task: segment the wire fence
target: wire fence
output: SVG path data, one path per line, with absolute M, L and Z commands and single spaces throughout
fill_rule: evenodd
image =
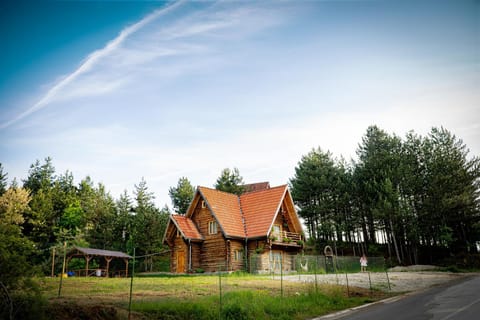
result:
M 271 254 L 267 255 L 251 255 L 247 267 L 249 273 L 258 275 L 262 277 L 277 281 L 280 296 L 283 297 L 289 282 L 292 281 L 311 284 L 316 292 L 320 291 L 321 286 L 327 284 L 344 286 L 346 295 L 350 296 L 353 291 L 353 287 L 358 287 L 366 289 L 372 294 L 376 291 L 391 291 L 390 281 L 384 258 L 382 257 L 369 257 L 367 265 L 367 269 L 362 271 L 359 259 L 359 257 L 343 257 L 329 256 L 281 255 L 280 257 Z M 219 265 L 217 270 L 218 280 L 219 308 L 219 314 L 223 313 L 223 309 L 231 300 L 230 292 L 234 292 L 239 289 L 235 286 L 235 282 L 231 280 L 235 275 L 228 271 L 226 267 Z
M 273 253 L 252 254 L 244 265 L 245 269 L 238 273 L 234 272 L 225 264 L 219 264 L 215 272 L 207 275 L 218 277 L 218 293 L 211 292 L 218 297 L 219 315 L 223 314 L 222 308 L 235 300 L 235 293 L 248 288 L 244 286 L 239 287 L 236 277 L 244 277 L 246 272 L 250 273 L 249 278 L 255 278 L 255 284 L 252 290 L 258 290 L 258 281 L 270 280 L 264 284 L 276 289 L 280 296 L 284 297 L 289 282 L 300 282 L 311 285 L 317 292 L 323 284 L 345 285 L 345 291 L 348 296 L 353 292 L 352 287 L 359 287 L 367 289 L 372 293 L 376 290 L 385 291 L 391 291 L 390 282 L 384 258 L 380 257 L 369 257 L 367 270 L 362 272 L 359 257 L 345 256 L 330 256 L 320 255 L 316 256 L 310 255 L 291 255 L 285 254 L 277 255 Z M 141 256 L 134 258 L 130 265 L 130 285 L 124 289 L 129 291 L 129 313 L 131 308 L 132 298 L 135 294 L 135 278 L 137 277 L 135 259 L 146 257 Z M 58 297 L 60 297 L 62 283 L 60 278 Z M 192 296 L 194 295 L 195 289 L 192 284 Z
M 351 256 L 331 256 L 319 255 L 315 256 L 311 255 L 285 255 L 263 254 L 261 255 L 252 255 L 249 260 L 248 271 L 253 274 L 268 274 L 274 279 L 290 281 L 297 281 L 313 283 L 315 287 L 321 284 L 334 284 L 346 286 L 348 291 L 350 286 L 362 287 L 371 290 L 391 291 L 391 286 L 384 257 L 369 257 L 366 268 L 362 272 L 359 257 Z
M 266 254 L 254 254 L 249 257 L 248 272 L 254 274 L 280 273 L 281 271 L 284 273 L 307 274 L 352 273 L 361 272 L 359 257 L 351 256 L 329 256 L 319 255 L 315 256 L 311 255 L 284 255 L 268 253 Z M 383 272 L 386 270 L 385 259 L 382 257 L 369 257 L 366 270 L 373 272 Z

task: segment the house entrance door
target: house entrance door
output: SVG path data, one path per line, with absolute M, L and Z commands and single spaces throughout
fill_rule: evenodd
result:
M 177 273 L 184 273 L 185 271 L 185 252 L 182 250 L 177 252 Z

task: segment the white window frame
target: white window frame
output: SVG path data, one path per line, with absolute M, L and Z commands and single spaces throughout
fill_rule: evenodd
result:
M 238 261 L 238 250 L 234 250 L 234 261 Z
M 217 234 L 218 232 L 218 223 L 214 220 L 210 221 L 209 220 L 208 227 L 208 233 L 211 234 Z
M 272 234 L 277 237 L 281 238 L 282 234 L 282 229 L 281 225 L 277 224 L 275 224 L 274 226 L 273 224 L 272 230 Z M 279 240 L 281 240 L 280 238 Z

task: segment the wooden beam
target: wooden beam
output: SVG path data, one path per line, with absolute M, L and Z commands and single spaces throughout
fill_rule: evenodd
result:
M 107 279 L 109 275 L 109 267 L 110 261 L 114 258 L 110 257 L 106 257 L 105 255 L 105 259 L 107 263 L 106 270 L 106 275 Z
M 85 255 L 86 265 L 86 273 L 85 277 L 89 276 L 88 275 L 89 269 L 89 262 L 92 258 L 91 256 L 87 255 Z
M 53 247 L 52 256 L 52 260 L 51 275 L 52 279 L 54 277 L 54 273 L 55 257 L 55 247 Z
M 128 277 L 128 266 L 129 262 L 128 258 L 124 258 L 125 265 L 125 269 L 126 275 L 125 277 Z

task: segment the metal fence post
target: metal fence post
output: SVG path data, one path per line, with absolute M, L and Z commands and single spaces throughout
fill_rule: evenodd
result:
M 385 257 L 384 260 L 384 267 L 387 279 L 387 280 L 389 291 L 391 291 L 391 287 L 389 279 L 387 266 L 386 264 Z
M 370 293 L 372 293 L 372 285 L 371 280 L 370 271 L 368 271 L 368 275 L 370 288 Z
M 346 281 L 347 293 L 347 297 L 349 297 L 349 288 L 348 275 L 346 271 L 345 272 Z
M 222 315 L 222 289 L 221 276 L 221 272 L 219 269 L 219 319 L 221 319 Z
M 133 249 L 133 256 L 132 271 L 130 285 L 130 291 L 129 304 L 129 308 L 128 319 L 130 320 L 131 318 L 131 311 L 132 297 L 133 285 L 133 281 L 135 266 L 135 246 Z
M 280 270 L 281 286 L 281 298 L 283 298 L 283 254 L 281 255 L 280 264 Z
M 61 296 L 61 292 L 63 280 L 64 275 L 65 271 L 66 255 L 66 251 L 67 243 L 65 240 L 64 245 L 64 253 L 62 269 L 62 273 L 60 277 L 60 281 L 59 285 L 58 296 L 59 297 Z

